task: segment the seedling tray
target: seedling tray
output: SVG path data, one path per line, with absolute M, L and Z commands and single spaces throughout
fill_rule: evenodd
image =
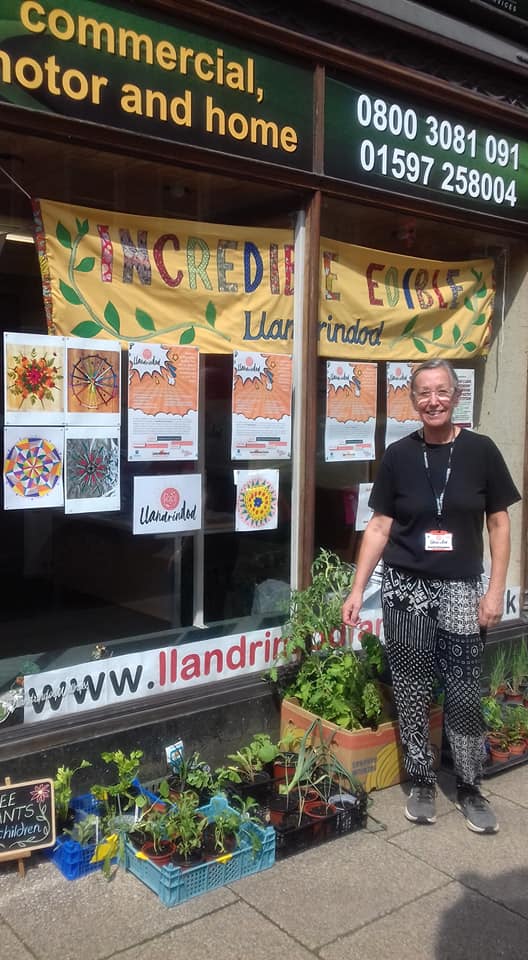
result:
M 127 839 L 125 846 L 125 867 L 154 892 L 165 906 L 170 907 L 181 904 L 194 897 L 271 867 L 275 861 L 275 830 L 271 827 L 264 828 L 249 821 L 241 827 L 239 847 L 232 853 L 187 869 L 170 864 L 160 867 L 140 854 Z M 222 811 L 231 809 L 223 796 L 213 797 L 210 803 L 199 809 L 211 822 Z M 255 836 L 259 842 L 259 849 L 255 852 L 252 840 Z
M 367 820 L 367 805 L 368 799 L 366 793 L 360 793 L 356 799 L 356 803 L 347 803 L 338 808 L 336 812 L 318 820 L 313 820 L 303 814 L 299 823 L 295 825 L 290 825 L 285 828 L 275 827 L 276 835 L 276 859 L 279 860 L 307 849 L 313 846 L 321 844 L 365 827 Z

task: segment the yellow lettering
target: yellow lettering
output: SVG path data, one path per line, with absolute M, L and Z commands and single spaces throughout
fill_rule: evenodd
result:
M 102 39 L 104 34 L 107 53 L 115 54 L 115 35 L 113 27 L 108 23 L 104 22 L 100 23 L 93 19 L 81 16 L 78 22 L 78 42 L 80 46 L 88 46 L 88 39 L 90 34 L 90 44 L 94 49 L 99 50 L 103 49 Z
M 68 12 L 60 9 L 56 9 L 51 11 L 48 17 L 48 26 L 51 34 L 57 39 L 64 41 L 68 41 L 75 37 L 75 33 L 76 29 L 74 20 Z M 61 22 L 65 25 L 61 29 Z
M 182 47 L 180 49 L 180 68 L 179 72 L 185 75 L 187 72 L 187 61 L 193 58 L 194 54 L 194 50 L 192 48 Z
M 18 82 L 24 87 L 28 89 L 36 89 L 42 85 L 43 79 L 43 71 L 39 64 L 34 60 L 28 57 L 23 57 L 16 61 L 15 66 L 15 76 Z M 27 76 L 27 67 L 29 71 L 32 76 Z
M 201 52 L 203 53 L 197 53 L 194 62 L 194 66 L 196 74 L 200 79 L 208 82 L 214 79 L 214 69 L 206 70 L 202 65 L 202 63 L 208 64 L 210 67 L 214 67 L 214 60 L 209 54 Z
M 281 129 L 280 141 L 281 147 L 285 152 L 292 153 L 297 149 L 298 141 L 297 133 L 294 128 L 287 126 Z
M 142 103 L 141 92 L 139 88 L 133 84 L 124 84 L 121 89 L 122 94 L 120 103 L 121 105 L 121 109 L 126 113 L 135 114 L 141 117 L 142 113 Z
M 35 22 L 31 19 L 32 14 L 34 13 L 43 17 L 45 16 L 45 9 L 40 3 L 34 2 L 23 2 L 20 8 L 19 14 L 21 23 L 28 31 L 38 33 L 44 32 L 46 28 L 46 24 L 39 21 Z
M 130 52 L 133 60 L 139 61 L 143 60 L 147 63 L 153 65 L 153 40 L 146 34 L 139 35 L 134 31 L 120 28 L 119 33 L 119 56 L 127 58 Z
M 155 55 L 156 61 L 161 68 L 167 70 L 174 70 L 177 63 L 177 55 L 175 47 L 171 42 L 162 40 L 157 43 Z
M 227 63 L 227 72 L 225 82 L 229 88 L 244 91 L 245 89 L 245 77 L 244 70 L 241 64 L 234 62 Z

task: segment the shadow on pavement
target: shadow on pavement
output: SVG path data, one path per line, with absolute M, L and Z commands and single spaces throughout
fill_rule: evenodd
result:
M 457 879 L 465 888 L 455 905 L 444 913 L 435 946 L 435 957 L 439 960 L 494 960 L 501 957 L 507 960 L 528 960 L 528 869 L 517 869 L 507 872 L 497 872 L 490 876 L 473 873 L 462 874 Z

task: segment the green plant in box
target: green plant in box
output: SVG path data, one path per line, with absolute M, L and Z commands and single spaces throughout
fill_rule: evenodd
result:
M 132 785 L 138 774 L 143 751 L 139 750 L 133 751 L 127 756 L 122 750 L 102 752 L 101 757 L 105 762 L 114 764 L 117 770 L 116 782 L 109 785 L 93 785 L 91 791 L 94 796 L 105 803 L 107 815 L 121 814 L 135 804 L 138 799 Z
M 376 724 L 382 714 L 382 699 L 375 681 L 371 676 L 368 664 L 353 651 L 340 649 L 308 656 L 303 661 L 296 679 L 286 692 L 287 697 L 295 697 L 303 708 L 331 722 L 350 730 Z
M 506 685 L 507 692 L 517 696 L 521 693 L 528 678 L 528 647 L 524 636 L 512 650 L 510 660 L 510 670 Z
M 507 651 L 502 647 L 497 649 L 492 662 L 490 676 L 490 696 L 495 697 L 504 689 L 509 669 L 509 659 Z
M 503 716 L 500 704 L 498 702 L 493 696 L 486 696 L 481 698 L 481 706 L 484 722 L 487 729 L 494 732 L 500 731 L 503 726 Z
M 166 815 L 166 830 L 167 836 L 175 845 L 177 851 L 185 861 L 189 861 L 193 853 L 201 847 L 203 840 L 203 833 L 207 825 L 207 820 L 198 810 L 198 803 L 196 794 L 192 791 L 185 791 L 180 796 L 177 805 L 169 809 Z
M 233 754 L 228 754 L 227 759 L 233 762 L 227 766 L 227 771 L 236 775 L 232 782 L 250 782 L 255 780 L 257 774 L 261 773 L 266 765 L 274 760 L 278 753 L 278 748 L 267 734 L 260 733 L 255 735 L 249 744 L 242 747 Z
M 81 770 L 92 766 L 88 760 L 83 759 L 77 767 L 72 768 L 65 766 L 58 767 L 54 780 L 54 797 L 56 817 L 59 824 L 66 823 L 68 819 L 70 804 L 73 798 L 72 780 L 75 774 Z

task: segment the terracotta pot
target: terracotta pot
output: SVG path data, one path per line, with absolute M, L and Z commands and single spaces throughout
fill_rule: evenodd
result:
M 174 843 L 172 841 L 164 840 L 158 843 L 159 852 L 155 852 L 153 841 L 146 841 L 142 846 L 141 851 L 146 857 L 157 865 L 162 866 L 171 862 L 176 850 Z
M 327 803 L 319 798 L 318 800 L 310 800 L 305 803 L 303 809 L 307 816 L 316 820 L 321 820 L 326 818 L 337 812 L 337 807 L 333 804 Z
M 509 750 L 510 754 L 516 756 L 524 754 L 526 748 L 526 744 L 524 739 L 520 739 L 516 741 L 511 741 L 509 744 Z
M 512 693 L 506 693 L 504 696 L 504 702 L 507 704 L 523 704 L 523 694 L 521 693 L 516 694 Z
M 297 797 L 290 795 L 278 795 L 271 799 L 269 805 L 269 813 L 270 823 L 274 826 L 281 826 L 285 820 L 289 821 L 292 815 L 298 816 L 299 805 Z
M 296 767 L 296 757 L 295 753 L 290 755 L 286 755 L 281 759 L 275 760 L 273 764 L 273 778 L 277 784 L 285 783 L 291 781 L 295 773 Z
M 507 761 L 510 757 L 510 751 L 508 750 L 500 749 L 495 746 L 490 746 L 490 758 L 493 763 L 501 763 Z

